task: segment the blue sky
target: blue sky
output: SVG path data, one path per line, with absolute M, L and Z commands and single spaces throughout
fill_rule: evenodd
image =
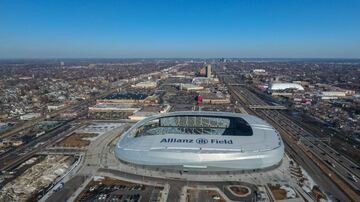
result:
M 155 0 L 140 1 L 134 0 L 124 1 L 120 0 L 86 1 L 77 0 L 61 1 L 0 0 L 0 58 L 88 58 L 167 57 L 281 57 L 300 58 L 305 57 L 318 58 L 360 58 L 360 1 L 342 0 L 337 1 L 331 0 L 286 0 L 282 1 L 270 0 L 237 0 L 233 1 L 225 0 L 190 1 L 170 0 L 165 1 Z

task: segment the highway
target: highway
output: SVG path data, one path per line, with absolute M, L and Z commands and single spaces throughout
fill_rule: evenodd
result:
M 269 104 L 262 100 L 257 95 L 253 93 L 244 85 L 227 85 L 231 94 L 236 100 L 242 104 L 244 108 L 248 113 L 256 115 L 270 122 L 282 135 L 286 145 L 287 145 L 286 150 L 292 157 L 296 156 L 305 159 L 305 163 L 308 164 L 310 160 L 306 151 L 308 151 L 319 161 L 329 169 L 334 172 L 337 176 L 331 176 L 330 178 L 337 181 L 338 189 L 340 188 L 347 193 L 348 196 L 353 199 L 356 198 L 360 200 L 359 192 L 360 188 L 360 184 L 358 180 L 354 180 L 352 176 L 355 176 L 355 178 L 360 179 L 360 167 L 355 163 L 346 157 L 340 154 L 324 142 L 319 140 L 316 135 L 312 134 L 311 132 L 304 129 L 281 112 L 275 110 L 257 109 L 252 109 L 248 106 L 261 105 L 265 106 Z M 226 80 L 219 76 L 225 83 L 236 83 L 235 79 L 226 77 Z M 325 189 L 330 187 L 325 183 L 320 182 Z M 321 170 L 317 168 L 314 174 L 324 171 L 325 168 Z M 352 190 L 343 187 L 338 186 L 343 183 Z M 332 190 L 326 190 L 332 193 L 336 191 L 333 188 Z M 327 177 L 330 173 L 324 173 Z M 319 162 L 314 162 L 318 164 L 318 168 L 320 164 Z M 340 177 L 340 180 L 335 177 Z
M 353 186 L 354 189 L 360 189 L 360 182 L 355 182 L 349 179 L 350 176 L 353 175 L 360 179 L 360 173 L 359 166 L 344 156 L 340 154 L 333 149 L 328 145 L 323 142 L 318 140 L 315 135 L 299 126 L 280 112 L 279 111 L 261 110 L 256 110 L 258 111 L 268 118 L 273 120 L 276 124 L 288 131 L 296 139 L 300 141 L 311 151 L 321 159 L 327 164 L 346 181 Z M 240 90 L 246 97 L 251 98 L 253 102 L 259 102 L 258 99 L 253 99 L 256 95 L 245 89 Z M 261 103 L 265 105 L 267 103 Z M 245 88 L 243 87 L 237 87 L 240 88 Z

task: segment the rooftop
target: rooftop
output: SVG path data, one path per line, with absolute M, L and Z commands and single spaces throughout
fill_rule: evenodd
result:
M 105 97 L 104 99 L 129 99 L 142 100 L 149 96 L 147 94 L 139 93 L 115 93 Z

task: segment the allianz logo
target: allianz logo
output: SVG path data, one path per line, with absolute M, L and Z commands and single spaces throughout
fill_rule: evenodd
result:
M 195 139 L 187 138 L 165 138 L 161 139 L 160 143 L 189 143 L 206 144 L 233 144 L 233 142 L 230 138 L 230 140 L 226 139 L 213 139 L 199 138 Z

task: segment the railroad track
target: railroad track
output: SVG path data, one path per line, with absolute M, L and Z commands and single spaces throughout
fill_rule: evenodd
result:
M 313 146 L 318 146 L 324 147 L 332 151 L 329 155 L 335 161 L 340 164 L 344 164 L 344 161 L 348 163 L 349 167 L 354 166 L 352 167 L 359 168 L 360 168 L 359 165 L 358 165 L 346 157 L 344 156 L 338 156 L 336 151 L 328 145 L 322 142 L 320 142 L 316 145 L 307 137 L 314 138 L 316 138 L 312 133 L 306 130 L 301 127 L 296 123 L 288 118 L 288 117 L 277 111 L 263 110 L 254 110 L 247 108 L 251 111 L 256 112 L 261 112 L 272 117 L 272 118 L 276 117 L 280 117 L 277 120 L 277 125 L 279 124 L 278 122 L 285 124 L 285 125 L 287 129 L 285 130 L 295 131 L 295 134 L 296 132 L 298 139 L 300 135 L 305 141 L 306 141 Z M 247 97 L 251 98 L 251 101 L 245 101 L 244 103 L 248 105 L 249 105 L 255 102 L 259 104 L 266 104 L 265 102 L 261 100 L 252 93 L 247 90 L 243 89 L 239 91 L 247 94 L 245 95 L 239 95 L 239 93 L 234 93 L 238 96 L 242 98 L 239 99 L 243 100 Z M 350 169 L 341 165 L 342 166 L 351 173 L 356 176 L 360 179 L 360 171 L 359 169 L 353 170 Z M 329 151 L 322 149 L 324 148 L 319 148 L 324 152 L 328 152 Z M 338 160 L 341 159 L 341 162 Z
M 351 181 L 345 176 L 344 177 L 342 173 L 348 173 L 352 173 L 358 177 L 358 173 L 351 170 L 339 162 L 339 156 L 335 157 L 331 155 L 327 155 L 336 165 L 336 167 L 335 167 L 331 165 L 330 168 L 340 176 L 344 179 L 343 180 L 350 184 L 356 189 L 359 187 L 359 183 L 355 183 Z M 327 164 L 329 163 L 325 160 L 329 160 L 323 155 L 329 152 L 318 145 L 326 145 L 319 142 L 319 144 L 314 143 L 310 140 L 306 138 L 304 138 L 304 142 L 308 143 L 306 144 L 308 148 L 311 152 L 325 163 Z M 292 130 L 288 127 L 291 127 L 291 125 L 279 125 L 283 130 L 288 132 L 288 134 L 292 136 L 295 140 L 299 141 L 299 137 L 290 132 Z M 268 119 L 274 123 L 275 122 L 273 118 L 274 116 L 272 113 L 264 111 L 260 112 L 264 114 Z M 339 169 L 343 172 L 341 173 L 338 171 Z
M 37 153 L 43 150 L 48 146 L 52 145 L 54 143 L 62 138 L 66 137 L 66 134 L 70 133 L 82 126 L 83 125 L 80 125 L 70 128 L 70 126 L 58 134 L 54 136 L 47 140 L 46 141 L 45 143 L 40 145 L 37 147 L 32 147 L 31 150 L 22 155 L 21 155 L 14 159 L 10 162 L 6 164 L 1 165 L 0 170 L 3 171 L 8 171 L 13 169 L 19 165 L 23 162 L 30 158 Z M 17 152 L 25 151 L 28 147 L 25 147 L 21 149 L 23 150 L 18 150 Z
M 357 192 L 353 190 L 353 185 L 349 184 L 340 173 L 328 166 L 323 160 L 320 156 L 304 147 L 303 145 L 298 145 L 297 142 L 297 137 L 296 137 L 285 128 L 282 126 L 276 125 L 274 121 L 271 117 L 267 116 L 266 116 L 265 120 L 269 121 L 269 122 L 274 124 L 281 134 L 287 144 L 294 150 L 291 145 L 297 145 L 303 153 L 309 157 L 324 173 L 328 174 L 328 175 L 333 182 L 348 196 L 353 200 L 356 201 L 360 201 L 360 196 Z M 299 154 L 298 152 L 295 154 Z
M 346 172 L 355 176 L 360 180 L 360 171 L 357 164 L 351 161 L 351 160 L 340 154 L 328 145 L 323 142 L 319 142 L 309 139 L 315 137 L 312 133 L 300 127 L 290 119 L 278 112 L 274 111 L 261 111 L 268 114 L 272 117 L 276 117 L 278 116 L 282 118 L 279 120 L 284 120 L 285 126 L 288 130 L 292 130 L 296 132 L 297 138 L 301 137 L 304 143 L 306 142 L 312 150 L 318 150 L 317 155 L 322 154 L 322 160 L 325 157 L 329 157 L 337 166 L 342 168 Z M 352 184 L 356 184 L 357 188 L 360 188 L 360 183 L 358 182 L 349 181 L 348 176 L 344 176 L 345 180 Z M 330 167 L 334 170 L 337 170 L 332 166 Z M 355 169 L 350 169 L 352 165 Z
M 281 113 L 277 111 L 262 110 L 258 110 L 250 109 L 248 106 L 252 104 L 264 105 L 268 104 L 262 100 L 243 86 L 228 86 L 229 91 L 236 96 L 238 101 L 239 101 L 246 107 L 247 111 L 264 118 L 270 122 L 279 129 L 281 130 L 286 141 L 285 142 L 289 149 L 292 149 L 292 153 L 296 152 L 291 145 L 296 144 L 299 140 L 299 136 L 303 137 L 307 143 L 313 147 L 309 148 L 302 148 L 305 154 L 311 157 L 321 169 L 327 171 L 327 173 L 333 173 L 337 175 L 330 178 L 338 185 L 338 187 L 341 189 L 350 197 L 353 199 L 359 199 L 356 201 L 360 201 L 360 197 L 357 192 L 359 189 L 359 183 L 354 181 L 350 181 L 348 174 L 354 175 L 360 178 L 360 172 L 352 170 L 342 164 L 344 162 L 339 162 L 339 156 L 332 156 L 337 154 L 333 151 L 333 155 L 328 155 L 336 164 L 338 167 L 336 168 L 328 163 L 325 159 L 318 154 L 320 152 L 322 153 L 327 152 L 323 147 L 325 147 L 334 151 L 336 151 L 328 145 L 321 142 L 318 144 L 322 145 L 319 147 L 306 138 L 309 137 L 315 138 L 315 136 L 301 127 Z M 345 157 L 342 158 L 349 164 L 355 167 L 358 167 L 357 164 Z M 306 153 L 310 150 L 313 155 Z M 296 132 L 295 136 L 293 133 L 294 129 Z M 345 188 L 350 186 L 351 190 Z M 276 120 L 273 119 L 277 116 Z M 341 172 L 337 171 L 340 169 Z

